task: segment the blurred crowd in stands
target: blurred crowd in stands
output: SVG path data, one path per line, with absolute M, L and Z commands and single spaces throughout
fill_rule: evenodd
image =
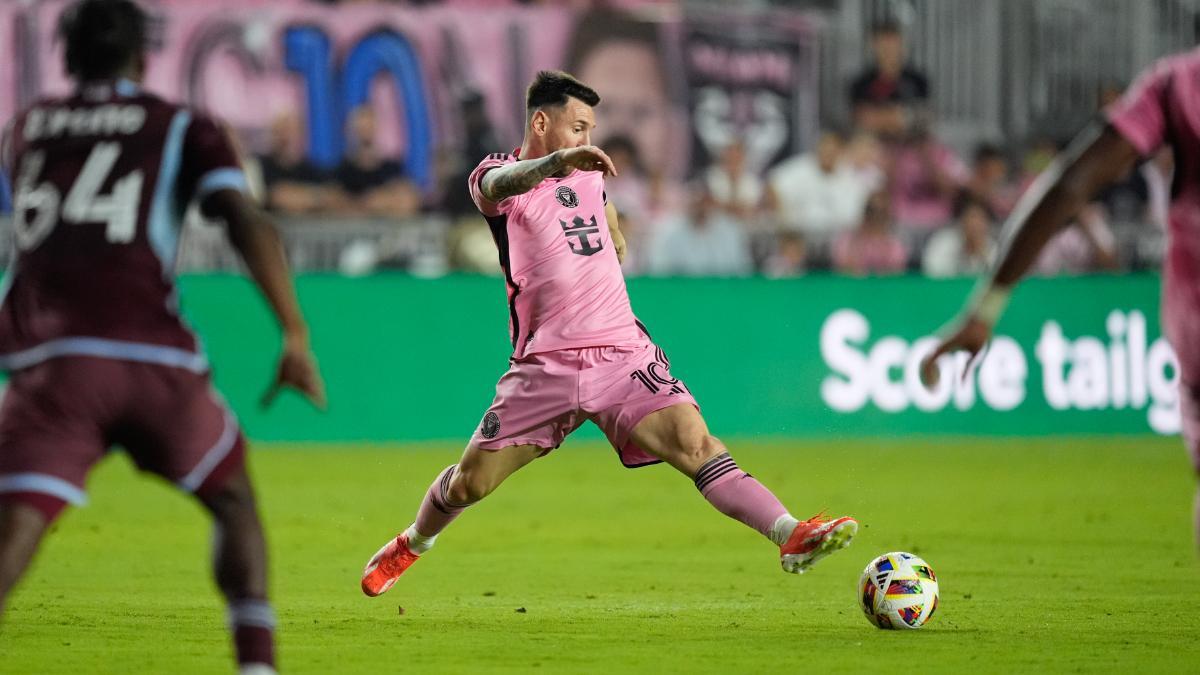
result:
M 847 85 L 853 120 L 844 128 L 824 128 L 810 151 L 781 161 L 763 174 L 747 169 L 745 143 L 734 140 L 686 182 L 669 180 L 640 156 L 634 137 L 613 134 L 599 141 L 620 172 L 606 183 L 608 199 L 617 206 L 630 251 L 624 267 L 627 275 L 765 276 L 792 277 L 818 270 L 854 275 L 880 275 L 916 272 L 938 277 L 978 274 L 996 254 L 1000 225 L 1061 146 L 1057 139 L 1035 139 L 1020 148 L 981 141 L 966 158 L 938 139 L 930 111 L 933 92 L 925 75 L 908 63 L 901 27 L 885 22 L 872 29 L 872 63 Z M 445 258 L 451 268 L 497 273 L 500 269 L 490 231 L 471 203 L 466 186 L 467 174 L 484 155 L 504 150 L 489 123 L 481 95 L 467 91 L 459 102 L 465 129 L 465 146 L 441 151 L 435 190 L 423 193 L 406 176 L 399 158 L 386 156 L 377 147 L 377 120 L 369 106 L 353 111 L 346 124 L 347 155 L 333 171 L 321 171 L 306 159 L 305 135 L 300 118 L 290 114 L 275 118 L 270 129 L 268 148 L 249 163 L 250 179 L 265 206 L 286 224 L 289 218 L 374 218 L 406 223 L 436 215 L 446 222 Z M 1040 275 L 1072 274 L 1156 266 L 1168 205 L 1172 157 L 1165 152 L 1140 167 L 1126 181 L 1087 206 L 1075 223 L 1053 240 L 1036 265 Z M 1116 86 L 1099 94 L 1098 107 L 1111 103 L 1121 90 Z

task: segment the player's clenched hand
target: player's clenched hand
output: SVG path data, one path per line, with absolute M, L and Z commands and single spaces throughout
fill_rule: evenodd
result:
M 928 387 L 933 387 L 938 383 L 940 372 L 936 362 L 940 356 L 961 351 L 967 352 L 973 360 L 978 356 L 992 336 L 992 326 L 974 316 L 968 316 L 949 336 L 943 337 L 934 351 L 921 362 L 921 381 Z M 970 372 L 970 361 L 965 371 Z
M 274 380 L 262 398 L 261 405 L 265 408 L 270 405 L 283 388 L 288 387 L 295 389 L 304 395 L 316 408 L 323 410 L 327 407 L 324 384 L 318 369 L 315 358 L 306 340 L 297 340 L 287 339 L 284 344 L 284 348 L 279 360 Z
M 559 162 L 564 166 L 575 168 L 586 171 L 599 171 L 608 176 L 616 176 L 617 172 L 612 161 L 604 151 L 595 146 L 586 145 L 557 151 L 559 155 Z

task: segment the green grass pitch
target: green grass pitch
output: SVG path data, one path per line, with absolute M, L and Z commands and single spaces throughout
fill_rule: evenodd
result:
M 664 466 L 627 471 L 599 443 L 573 442 L 515 476 L 487 501 L 467 512 L 393 590 L 379 599 L 365 599 L 357 588 L 361 566 L 384 540 L 409 523 L 419 498 L 436 472 L 457 458 L 455 446 L 259 446 L 252 459 L 270 538 L 273 598 L 280 617 L 280 666 L 293 673 L 463 672 L 726 673 L 910 671 L 915 672 L 1195 672 L 1200 659 L 1200 573 L 1189 523 L 1195 482 L 1177 439 L 1127 438 L 1074 440 L 782 442 L 730 442 L 739 463 L 776 491 L 800 518 L 822 509 L 856 515 L 865 526 L 852 546 L 799 577 L 781 573 L 774 549 L 757 534 L 711 510 L 688 481 Z M 233 670 L 222 609 L 207 572 L 208 527 L 200 509 L 156 481 L 138 477 L 124 458 L 110 458 L 90 480 L 91 506 L 65 515 L 12 599 L 0 636 L 0 673 L 219 673 Z M 942 591 L 940 611 L 921 632 L 886 632 L 868 625 L 856 607 L 854 583 L 870 558 L 890 550 L 910 550 L 926 558 L 938 573 Z

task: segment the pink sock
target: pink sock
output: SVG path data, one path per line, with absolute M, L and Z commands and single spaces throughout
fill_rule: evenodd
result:
M 706 462 L 698 471 L 694 480 L 702 495 L 718 510 L 726 515 L 747 525 L 774 540 L 772 528 L 781 517 L 788 515 L 788 511 L 770 491 L 754 478 L 740 469 L 728 453 L 723 453 Z
M 455 504 L 447 499 L 447 492 L 458 465 L 452 465 L 444 470 L 433 482 L 427 492 L 419 508 L 414 525 L 417 532 L 424 537 L 434 537 L 452 522 L 469 504 L 461 505 Z

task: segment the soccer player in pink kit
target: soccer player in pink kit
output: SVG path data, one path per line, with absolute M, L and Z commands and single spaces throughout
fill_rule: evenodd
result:
M 40 100 L 16 116 L 0 139 L 0 163 L 14 180 L 14 261 L 0 291 L 0 368 L 12 374 L 0 411 L 0 605 L 29 564 L 45 532 L 67 504 L 84 504 L 86 476 L 112 445 L 121 445 L 141 469 L 156 474 L 196 497 L 214 518 L 213 566 L 217 584 L 227 602 L 229 624 L 241 673 L 274 673 L 274 614 L 268 601 L 265 545 L 251 481 L 244 467 L 245 444 L 235 416 L 211 386 L 208 363 L 198 340 L 180 316 L 174 278 L 175 255 L 183 213 L 194 200 L 206 215 L 226 221 L 229 235 L 283 328 L 283 350 L 269 398 L 283 386 L 295 387 L 321 406 L 324 394 L 277 232 L 245 195 L 246 181 L 228 137 L 212 119 L 143 92 L 137 84 L 144 70 L 147 17 L 131 0 L 85 0 L 66 10 L 62 30 L 67 69 L 78 87 L 68 98 Z
M 510 369 L 498 382 L 496 396 L 459 462 L 445 469 L 431 484 L 412 524 L 378 551 L 365 568 L 360 586 L 367 595 L 376 596 L 390 588 L 460 513 L 492 492 L 509 475 L 555 448 L 587 419 L 601 428 L 627 468 L 666 462 L 693 480 L 700 493 L 719 511 L 755 529 L 779 546 L 782 566 L 787 572 L 802 573 L 823 556 L 849 544 L 858 526 L 851 517 L 795 519 L 767 488 L 740 469 L 723 444 L 711 435 L 688 388 L 670 373 L 668 361 L 633 314 L 620 266 L 625 248 L 614 207 L 605 200 L 604 176 L 616 174 L 608 155 L 588 143 L 599 95 L 566 73 L 546 71 L 539 73 L 527 92 L 527 129 L 522 147 L 512 154 L 498 153 L 485 158 L 468 178 L 471 196 L 491 227 L 507 282 L 513 350 Z
M 1031 187 L 1009 219 L 1003 250 L 990 276 L 982 280 L 953 329 L 923 364 L 923 376 L 927 382 L 937 382 L 937 357 L 961 350 L 975 355 L 986 345 L 1007 301 L 1012 288 L 1034 262 L 1044 245 L 1102 190 L 1117 181 L 1165 144 L 1173 148 L 1175 160 L 1167 255 L 1164 260 L 1162 318 L 1165 332 L 1180 360 L 1180 388 L 1183 434 L 1195 470 L 1200 477 L 1200 48 L 1160 60 L 1141 75 L 1120 99 L 1105 112 L 1106 121 L 1089 126 Z M 1195 502 L 1195 533 L 1200 544 L 1200 489 Z

